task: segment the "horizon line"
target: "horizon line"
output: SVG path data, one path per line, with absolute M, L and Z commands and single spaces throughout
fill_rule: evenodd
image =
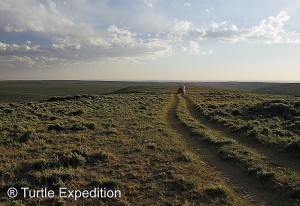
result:
M 300 80 L 288 80 L 290 81 L 284 80 L 109 80 L 89 79 L 4 79 L 0 79 L 0 82 L 7 81 L 90 81 L 109 82 L 139 82 L 144 83 L 148 82 L 167 83 L 185 82 L 190 83 L 300 83 Z

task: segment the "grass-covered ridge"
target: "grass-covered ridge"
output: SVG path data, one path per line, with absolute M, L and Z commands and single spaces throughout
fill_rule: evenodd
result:
M 37 188 L 45 187 L 53 189 L 64 186 L 71 189 L 101 187 L 120 189 L 123 195 L 120 199 L 102 200 L 105 205 L 182 205 L 240 205 L 244 202 L 226 186 L 220 178 L 191 152 L 188 147 L 178 140 L 167 124 L 166 115 L 172 96 L 167 92 L 151 93 L 146 93 L 99 95 L 78 95 L 74 97 L 58 98 L 51 98 L 47 101 L 37 102 L 0 104 L 0 164 L 1 196 L 5 197 L 6 189 L 12 186 L 18 187 L 25 186 Z M 30 205 L 39 204 L 46 205 L 63 204 L 87 205 L 100 204 L 98 199 L 83 199 L 75 201 L 67 199 L 42 199 L 12 200 L 1 198 L 1 204 L 8 205 L 14 204 L 21 205 Z
M 300 94 L 300 83 L 293 83 L 285 84 L 281 83 L 283 84 L 278 84 L 270 85 L 268 86 L 255 89 L 252 91 L 259 93 L 273 94 L 280 95 L 295 95 L 299 96 Z
M 178 118 L 184 126 L 188 129 L 190 133 L 201 138 L 201 140 L 217 146 L 218 150 L 216 151 L 221 158 L 227 161 L 233 162 L 238 162 L 240 169 L 245 170 L 251 175 L 258 179 L 262 181 L 267 181 L 268 186 L 275 189 L 281 192 L 286 192 L 288 196 L 295 198 L 296 203 L 300 197 L 300 178 L 299 174 L 288 170 L 288 169 L 280 167 L 267 160 L 266 157 L 241 144 L 236 141 L 229 138 L 224 137 L 210 129 L 196 119 L 192 117 L 186 105 L 186 103 L 182 96 L 179 96 L 179 103 L 176 112 Z
M 116 82 L 94 81 L 48 81 L 0 81 L 0 103 L 23 102 L 44 100 L 49 98 L 53 96 L 73 96 L 79 94 L 103 94 L 112 92 L 116 90 L 121 89 L 130 85 L 130 83 L 126 82 Z
M 7 188 L 25 186 L 37 188 L 45 187 L 56 190 L 62 186 L 72 189 L 89 189 L 96 186 L 122 190 L 122 198 L 102 200 L 103 205 L 242 205 L 275 203 L 281 196 L 277 198 L 273 196 L 273 191 L 284 196 L 283 202 L 299 203 L 299 178 L 298 167 L 291 166 L 296 159 L 299 149 L 299 97 L 276 96 L 229 90 L 215 89 L 204 87 L 187 87 L 186 97 L 173 98 L 178 87 L 172 84 L 148 83 L 109 86 L 97 89 L 96 87 L 85 90 L 87 85 L 81 87 L 70 84 L 70 90 L 55 92 L 62 85 L 59 85 L 44 95 L 39 88 L 34 87 L 31 92 L 37 96 L 37 101 L 26 97 L 19 102 L 13 96 L 10 103 L 0 103 L 0 204 L 9 205 L 32 205 L 36 204 L 47 205 L 94 205 L 99 203 L 98 199 L 82 199 L 75 201 L 67 199 L 8 199 L 6 193 Z M 256 145 L 268 145 L 268 148 L 279 148 L 281 153 L 270 154 L 256 150 Z M 223 134 L 210 125 L 219 125 L 232 132 L 232 136 Z M 254 140 L 254 144 L 248 145 L 235 138 L 237 134 L 244 135 L 246 139 Z M 275 161 L 282 154 L 292 155 L 287 164 Z M 259 187 L 260 183 L 266 186 L 268 197 L 260 196 L 255 190 L 262 191 Z M 252 190 L 244 190 L 248 185 L 248 181 Z M 215 160 L 208 161 L 213 155 Z M 13 87 L 13 93 L 19 90 Z M 189 142 L 188 138 L 196 141 Z M 241 192 L 235 188 L 242 188 Z M 100 93 L 106 90 L 105 94 Z
M 196 89 L 189 92 L 189 97 L 195 104 L 200 114 L 204 116 L 209 120 L 216 122 L 228 128 L 232 131 L 241 132 L 258 142 L 264 144 L 275 145 L 282 148 L 282 150 L 293 152 L 295 156 L 300 155 L 300 97 L 284 96 L 278 96 L 258 94 L 225 90 L 209 89 Z

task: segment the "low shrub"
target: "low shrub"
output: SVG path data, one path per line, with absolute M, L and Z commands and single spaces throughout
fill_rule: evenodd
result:
M 223 198 L 227 197 L 228 189 L 226 187 L 220 186 L 213 186 L 213 187 L 205 189 L 205 193 L 209 196 L 213 198 Z
M 48 127 L 48 131 L 62 131 L 66 130 L 65 127 L 62 126 L 58 124 L 53 124 L 55 125 L 49 125 Z

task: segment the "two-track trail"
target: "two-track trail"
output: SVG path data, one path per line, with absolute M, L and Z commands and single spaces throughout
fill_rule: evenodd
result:
M 233 164 L 222 160 L 215 151 L 217 151 L 216 147 L 205 143 L 195 136 L 190 135 L 188 131 L 179 121 L 176 116 L 176 109 L 178 105 L 179 100 L 177 95 L 174 96 L 176 97 L 172 96 L 172 104 L 168 111 L 167 118 L 169 127 L 173 129 L 176 133 L 189 147 L 192 151 L 199 155 L 200 159 L 205 162 L 216 171 L 219 175 L 221 175 L 228 185 L 230 185 L 233 190 L 242 197 L 251 201 L 255 205 L 279 205 L 285 206 L 292 205 L 287 198 L 283 194 L 271 189 L 267 186 L 261 183 L 254 179 L 246 173 L 239 169 Z
M 190 113 L 193 118 L 198 120 L 199 121 L 208 128 L 209 128 L 215 132 L 220 134 L 230 139 L 233 139 L 240 143 L 265 156 L 269 161 L 270 162 L 274 163 L 279 166 L 290 169 L 292 171 L 296 172 L 300 172 L 300 158 L 295 157 L 295 155 L 293 155 L 285 153 L 279 153 L 277 148 L 257 143 L 255 141 L 253 138 L 246 137 L 246 136 L 240 133 L 236 133 L 236 134 L 230 132 L 230 131 L 223 127 L 215 123 L 209 121 L 204 118 L 206 117 L 201 116 L 199 112 L 197 110 L 192 101 L 186 96 L 184 96 L 185 101 Z

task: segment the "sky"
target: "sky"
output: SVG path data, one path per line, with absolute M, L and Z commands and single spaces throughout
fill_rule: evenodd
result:
M 181 0 L 30 0 L 23 1 L 16 0 L 0 0 L 0 80 L 74 79 L 79 80 L 176 80 L 211 81 L 300 81 L 300 2 L 296 0 Z

